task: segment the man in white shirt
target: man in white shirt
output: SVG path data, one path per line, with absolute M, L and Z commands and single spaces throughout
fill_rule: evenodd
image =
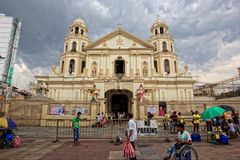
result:
M 133 115 L 134 114 L 130 113 L 128 115 L 129 122 L 128 120 L 128 133 L 127 140 L 130 141 L 130 142 L 132 145 L 134 149 L 135 150 L 136 150 L 135 146 L 135 142 L 137 139 L 137 128 L 135 120 L 133 119 Z M 132 158 L 129 159 L 131 160 L 136 160 L 136 157 Z

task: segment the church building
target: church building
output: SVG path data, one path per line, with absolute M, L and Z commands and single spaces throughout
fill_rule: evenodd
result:
M 150 29 L 150 36 L 148 40 L 143 40 L 125 30 L 120 26 L 111 32 L 100 38 L 94 41 L 90 41 L 88 35 L 88 30 L 90 29 L 82 19 L 76 18 L 70 26 L 68 33 L 64 39 L 63 50 L 61 54 L 58 66 L 53 66 L 49 75 L 45 76 L 35 76 L 37 83 L 47 88 L 46 96 L 57 101 L 86 101 L 97 104 L 98 112 L 123 112 L 121 113 L 133 112 L 135 117 L 139 117 L 139 106 L 146 107 L 142 112 L 147 112 L 146 105 L 157 104 L 172 101 L 189 101 L 193 100 L 193 85 L 195 82 L 192 77 L 187 65 L 182 69 L 179 68 L 179 59 L 174 46 L 174 41 L 169 32 L 169 28 L 167 24 L 161 20 L 157 19 L 152 25 Z

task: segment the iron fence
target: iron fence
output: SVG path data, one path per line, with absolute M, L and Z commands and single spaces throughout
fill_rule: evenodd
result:
M 37 119 L 16 119 L 12 118 L 16 121 L 18 128 L 16 132 L 19 136 L 23 137 L 40 138 L 50 138 L 54 140 L 58 141 L 59 139 L 72 138 L 72 121 L 70 120 L 57 119 L 51 120 L 46 120 L 45 123 L 48 126 L 41 126 L 41 121 L 43 120 Z M 110 120 L 106 122 L 103 126 L 97 124 L 97 120 L 80 120 L 80 137 L 84 139 L 110 139 L 114 140 L 118 136 L 125 138 L 126 128 L 127 130 L 127 125 L 128 119 L 113 119 L 115 120 Z M 174 130 L 172 129 L 168 121 L 166 129 L 163 126 L 164 122 L 163 119 L 154 119 L 149 122 L 154 123 L 154 125 L 148 124 L 148 120 L 147 119 L 136 122 L 138 125 L 141 121 L 144 125 L 138 126 L 138 138 L 172 138 L 176 137 L 177 128 L 175 128 L 175 132 L 170 132 Z M 185 118 L 185 129 L 191 133 L 193 132 L 192 118 L 188 117 L 190 118 Z M 201 121 L 199 129 L 199 133 L 204 137 L 208 133 L 204 130 L 205 128 L 205 122 Z

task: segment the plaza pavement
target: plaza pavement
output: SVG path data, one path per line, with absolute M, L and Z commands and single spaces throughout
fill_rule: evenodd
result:
M 0 160 L 35 160 L 39 159 L 44 160 L 108 160 L 116 160 L 123 159 L 122 154 L 122 145 L 115 145 L 108 140 L 104 140 L 98 139 L 96 140 L 82 139 L 79 144 L 75 145 L 68 139 L 59 141 L 55 143 L 48 139 L 40 139 L 24 138 L 21 147 L 17 148 L 4 149 L 0 148 Z M 240 139 L 230 140 L 229 145 L 216 145 L 209 143 L 205 142 L 205 139 L 201 142 L 197 142 L 193 143 L 193 147 L 197 150 L 201 160 L 240 160 L 240 154 L 239 150 L 240 146 Z M 159 159 L 166 150 L 173 142 L 167 143 L 162 140 L 156 139 L 142 139 L 137 142 L 137 146 L 138 154 L 137 158 L 143 160 L 152 160 Z

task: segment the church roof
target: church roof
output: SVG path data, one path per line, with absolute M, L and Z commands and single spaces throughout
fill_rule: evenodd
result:
M 137 42 L 145 47 L 149 49 L 154 49 L 154 46 L 151 44 L 143 40 L 141 40 L 141 39 L 126 31 L 119 27 L 115 31 L 111 32 L 108 34 L 89 44 L 86 48 L 88 51 L 88 49 L 92 49 L 96 46 L 114 37 L 118 35 L 121 35 L 133 40 L 133 41 Z

